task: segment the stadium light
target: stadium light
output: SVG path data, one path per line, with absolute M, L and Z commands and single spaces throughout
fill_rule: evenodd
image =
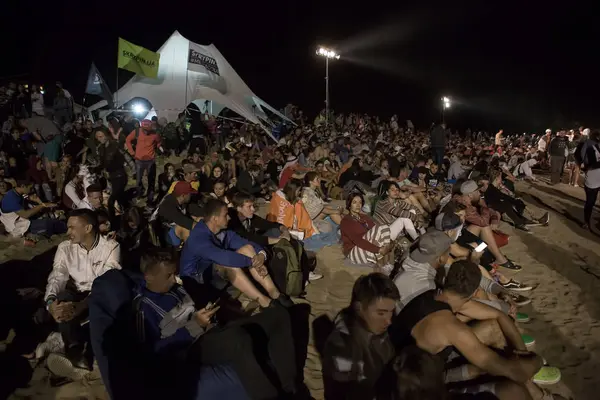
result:
M 329 60 L 332 59 L 336 59 L 336 60 L 340 59 L 340 55 L 332 49 L 328 49 L 324 47 L 319 47 L 316 52 L 316 54 L 326 59 L 326 78 L 325 76 L 326 84 L 326 125 L 328 125 L 329 113 L 330 104 L 329 97 Z
M 451 107 L 451 100 L 449 97 L 445 96 L 444 95 L 441 99 L 442 103 L 442 122 L 445 123 L 445 110 Z

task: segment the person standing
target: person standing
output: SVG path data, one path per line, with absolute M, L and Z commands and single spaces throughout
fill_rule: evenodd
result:
M 585 182 L 584 186 L 586 197 L 584 205 L 584 220 L 583 229 L 590 229 L 591 216 L 600 190 L 600 131 L 592 131 L 589 137 L 582 162 L 585 173 Z
M 496 135 L 495 136 L 495 146 L 502 146 L 503 136 L 503 129 L 500 129 Z
M 36 85 L 32 85 L 31 101 L 32 109 L 33 113 L 39 116 L 45 116 L 45 110 L 44 99 L 43 95 L 40 90 Z
M 445 122 L 437 125 L 431 130 L 430 137 L 430 147 L 433 157 L 434 161 L 437 165 L 441 165 L 443 161 L 446 142 L 446 127 Z
M 115 207 L 115 201 L 117 201 L 123 211 L 127 208 L 127 200 L 125 194 L 125 190 L 128 179 L 126 171 L 124 166 L 125 162 L 125 158 L 118 146 L 116 141 L 112 140 L 103 130 L 96 130 L 95 135 L 96 139 L 99 143 L 98 148 L 98 157 L 102 166 L 107 172 L 109 176 L 109 180 L 111 187 L 111 194 L 108 200 L 108 211 L 112 226 L 118 226 L 118 222 L 115 217 L 116 216 Z
M 136 175 L 137 181 L 136 185 L 139 191 L 138 196 L 142 196 L 143 189 L 142 184 L 143 173 L 147 170 L 148 178 L 148 185 L 147 200 L 148 204 L 152 204 L 154 200 L 154 196 L 156 176 L 156 150 L 159 149 L 162 151 L 160 135 L 154 129 L 152 121 L 145 119 L 141 123 L 139 128 L 132 131 L 126 138 L 126 145 L 129 152 L 135 159 L 136 169 Z
M 568 140 L 565 135 L 565 131 L 561 129 L 558 133 L 556 137 L 552 139 L 549 146 L 549 150 L 551 171 L 551 184 L 554 185 L 561 182 L 562 174 L 566 157 L 568 153 Z

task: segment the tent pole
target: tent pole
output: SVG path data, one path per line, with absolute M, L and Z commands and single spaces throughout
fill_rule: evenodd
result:
M 185 100 L 184 107 L 187 108 L 188 103 L 187 99 L 188 93 L 188 71 L 186 68 L 186 75 L 185 92 Z

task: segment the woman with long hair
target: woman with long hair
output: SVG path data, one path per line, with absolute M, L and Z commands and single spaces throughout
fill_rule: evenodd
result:
M 287 227 L 292 235 L 299 240 L 302 240 L 307 251 L 315 251 L 327 246 L 338 243 L 339 239 L 336 231 L 326 232 L 320 232 L 313 222 L 303 203 L 301 198 L 302 190 L 302 181 L 296 179 L 292 179 L 286 183 L 283 189 L 277 191 L 273 196 L 270 203 L 270 207 L 267 216 L 268 220 L 277 222 Z
M 158 194 L 157 203 L 167 194 L 169 189 L 173 183 L 177 180 L 176 171 L 175 166 L 171 163 L 165 163 L 163 173 L 159 174 L 158 179 Z
M 400 225 L 399 219 L 401 220 L 408 235 L 414 240 L 419 236 L 415 228 L 418 227 L 422 234 L 424 231 L 423 226 L 423 217 L 419 210 L 412 204 L 405 200 L 407 195 L 401 191 L 399 186 L 396 182 L 390 181 L 383 181 L 379 188 L 378 192 L 380 199 L 376 202 L 373 215 L 375 222 L 384 225 L 391 225 L 396 223 Z
M 325 231 L 338 228 L 342 220 L 342 207 L 333 207 L 327 204 L 324 200 L 321 188 L 321 177 L 317 172 L 311 171 L 306 174 L 304 178 L 304 186 L 302 196 L 302 201 L 311 218 L 320 229 L 321 231 Z

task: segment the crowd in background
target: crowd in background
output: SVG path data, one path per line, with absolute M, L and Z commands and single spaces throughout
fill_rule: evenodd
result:
M 517 309 L 531 301 L 524 295 L 534 286 L 505 277 L 503 271 L 525 269 L 505 256 L 503 249 L 509 237 L 499 229 L 504 222 L 530 233 L 549 225 L 549 214 L 536 215 L 520 197 L 514 183 L 523 179 L 535 182 L 540 168 L 550 169 L 550 184 L 559 184 L 568 170 L 567 184 L 586 187 L 585 226 L 589 226 L 600 183 L 600 133 L 588 129 L 548 131 L 542 136 L 493 134 L 471 131 L 453 133 L 441 122 L 424 131 L 401 125 L 396 115 L 388 119 L 361 114 L 319 114 L 311 124 L 294 105 L 284 110 L 293 123 L 277 126 L 277 144 L 258 126 L 189 111 L 174 121 L 158 118 L 137 120 L 128 114 L 117 114 L 103 121 L 75 118 L 70 94 L 60 86 L 50 115 L 61 129 L 48 136 L 28 129 L 24 121 L 33 114 L 44 115 L 42 94 L 33 86 L 26 94 L 22 86 L 11 85 L 3 94 L 5 115 L 0 143 L 0 219 L 4 233 L 28 246 L 55 234 L 68 234 L 58 247 L 44 293 L 36 299 L 45 317 L 29 321 L 9 321 L 21 339 L 11 349 L 17 356 L 45 361 L 53 374 L 79 380 L 89 375 L 95 358 L 110 394 L 180 395 L 185 398 L 302 398 L 302 360 L 294 359 L 293 298 L 302 297 L 308 283 L 321 278 L 328 265 L 317 265 L 316 254 L 326 247 L 340 245 L 349 268 L 356 264 L 374 269 L 355 283 L 350 306 L 339 313 L 321 352 L 326 398 L 387 399 L 500 398 L 504 399 L 561 398 L 539 387 L 559 381 L 561 372 L 527 349 L 534 339 L 515 328 L 530 319 Z M 256 305 L 250 312 L 231 299 L 240 293 Z M 155 385 L 144 373 L 170 385 Z M 256 214 L 259 206 L 267 210 L 264 218 Z M 116 311 L 128 303 L 124 316 Z

